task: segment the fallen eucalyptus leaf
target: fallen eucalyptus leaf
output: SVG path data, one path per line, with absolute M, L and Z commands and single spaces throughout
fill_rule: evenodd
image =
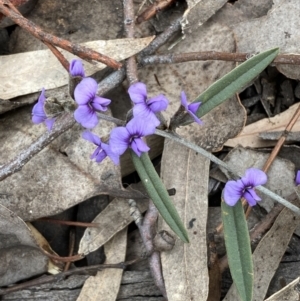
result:
M 1 70 L 0 81 L 0 98 L 5 100 L 22 95 L 33 93 L 39 91 L 44 87 L 46 89 L 52 89 L 63 86 L 68 84 L 69 75 L 57 59 L 50 50 L 41 50 L 22 53 L 3 56 L 0 57 Z M 118 60 L 122 60 L 136 54 L 148 45 L 154 38 L 153 36 L 139 39 L 122 39 L 103 41 L 102 40 L 84 43 L 83 45 Z M 84 66 L 86 73 L 86 77 L 104 68 L 106 66 L 97 62 L 90 63 L 83 61 Z M 62 51 L 63 55 L 70 61 L 77 57 L 65 51 Z M 29 60 L 30 64 L 23 64 Z
M 121 283 L 123 271 L 122 269 L 105 269 L 98 272 L 96 276 L 92 276 L 87 279 L 81 291 L 79 296 L 76 301 L 115 301 L 117 297 Z M 118 232 L 111 240 L 104 245 L 105 252 L 106 258 L 105 264 L 116 264 L 124 261 L 125 260 L 127 241 L 127 226 L 122 231 Z
M 98 223 L 99 226 L 96 228 L 87 228 L 80 242 L 78 253 L 86 255 L 98 249 L 112 238 L 115 234 L 119 232 L 127 226 L 132 222 L 132 218 L 130 215 L 130 208 L 128 203 L 126 199 L 115 198 L 92 222 L 94 223 Z M 145 212 L 148 206 L 148 200 L 141 200 L 136 203 L 141 212 Z M 129 191 L 133 187 L 140 187 L 143 185 L 139 184 L 139 186 L 131 185 Z
M 233 147 L 240 145 L 244 147 L 259 148 L 273 146 L 276 144 L 276 141 L 269 141 L 263 140 L 258 136 L 262 132 L 273 132 L 284 131 L 288 123 L 291 119 L 298 108 L 299 104 L 295 104 L 285 111 L 271 118 L 265 118 L 249 125 L 245 127 L 237 136 L 226 141 L 224 145 L 226 146 Z M 298 119 L 293 127 L 292 132 L 300 132 L 300 120 Z
M 190 244 L 185 244 L 181 241 L 177 240 L 174 247 L 171 251 L 161 253 L 162 268 L 168 299 L 174 301 L 201 300 L 206 300 L 208 295 L 208 280 L 206 234 L 207 212 L 208 202 L 207 195 L 209 171 L 209 160 L 203 157 L 191 150 L 166 138 L 162 160 L 161 176 L 166 188 L 176 188 L 176 194 L 170 197 L 174 203 L 187 229 L 190 240 Z M 158 230 L 169 230 L 168 225 L 159 217 Z

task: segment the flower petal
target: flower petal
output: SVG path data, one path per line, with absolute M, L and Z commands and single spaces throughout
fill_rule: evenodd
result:
M 244 177 L 241 179 L 246 187 L 253 187 L 265 184 L 267 181 L 267 176 L 262 170 L 255 168 L 250 168 L 246 170 Z
M 238 181 L 228 181 L 225 186 L 223 193 L 223 197 L 226 204 L 230 206 L 234 206 L 237 202 L 242 196 L 243 194 L 244 186 L 241 180 L 236 180 Z
M 79 105 L 83 105 L 88 103 L 88 102 L 93 100 L 95 98 L 97 90 L 97 82 L 92 78 L 88 77 L 81 80 L 81 81 L 76 87 L 74 92 L 74 96 L 76 101 Z
M 134 117 L 137 117 L 143 119 L 145 123 L 146 122 L 152 124 L 156 127 L 160 124 L 160 122 L 153 112 L 149 109 L 147 105 L 140 103 L 142 104 L 138 104 L 134 105 L 133 109 L 133 113 Z
M 134 117 L 134 118 L 130 120 L 126 126 L 126 128 L 130 134 L 132 136 L 136 136 L 141 137 L 153 134 L 155 131 L 155 127 L 156 127 L 152 120 L 145 120 L 139 117 Z
M 55 122 L 55 118 L 50 118 L 52 119 L 46 119 L 45 122 L 46 125 L 48 130 L 51 131 L 53 126 Z
M 110 145 L 103 143 L 102 142 L 102 147 L 105 152 L 110 159 L 112 160 L 115 165 L 118 165 L 119 163 L 119 158 L 120 156 L 115 153 L 113 153 L 110 147 Z
M 257 204 L 257 201 L 260 201 L 261 199 L 256 193 L 254 189 L 251 188 L 246 190 L 243 196 L 247 201 L 250 206 L 253 206 Z
M 93 100 L 91 104 L 94 109 L 100 111 L 105 111 L 107 110 L 107 106 L 111 103 L 111 100 L 106 98 L 100 97 L 96 95 Z
M 181 91 L 181 104 L 186 108 L 184 109 L 188 110 L 188 106 L 187 97 L 184 91 Z
M 298 170 L 296 175 L 295 184 L 298 185 L 300 184 L 300 170 Z
M 128 131 L 125 127 L 117 127 L 112 130 L 110 136 L 109 144 L 112 151 L 114 153 L 118 155 L 122 155 L 126 150 L 129 146 L 129 143 L 130 135 Z
M 82 138 L 98 146 L 101 146 L 101 139 L 96 135 L 89 131 L 84 131 L 82 134 Z
M 167 107 L 169 103 L 166 97 L 162 94 L 159 95 L 148 100 L 147 103 L 148 107 L 150 108 L 152 112 L 159 112 L 165 110 L 166 110 Z
M 70 64 L 69 69 L 70 74 L 74 77 L 78 76 L 85 77 L 85 72 L 83 66 L 82 61 L 77 59 L 73 59 Z
M 101 163 L 107 156 L 106 152 L 102 149 L 98 152 L 98 156 L 97 154 L 96 159 L 95 161 L 98 163 Z
M 141 103 L 145 103 L 147 98 L 147 89 L 145 84 L 140 82 L 138 82 L 131 85 L 128 90 L 129 95 L 132 101 L 136 104 Z
M 150 149 L 144 141 L 140 138 L 136 138 L 132 140 L 131 146 L 132 150 L 140 157 L 142 152 L 146 152 L 150 150 Z
M 46 98 L 45 97 L 45 89 L 43 88 L 37 102 L 34 106 L 32 110 L 32 122 L 36 124 L 37 124 L 41 123 L 45 121 L 47 117 L 45 113 L 44 106 Z
M 74 115 L 74 117 L 76 121 L 86 128 L 94 128 L 98 123 L 98 119 L 96 113 L 91 109 L 90 109 L 88 105 L 81 105 L 75 110 Z
M 196 114 L 197 111 L 201 104 L 201 102 L 194 102 L 196 103 L 192 103 L 188 105 L 188 107 L 189 111 L 195 114 Z
M 194 120 L 195 122 L 201 125 L 203 124 L 203 123 L 199 117 L 197 116 L 192 112 L 188 110 L 189 111 L 187 111 Z
M 101 146 L 98 146 L 91 155 L 90 158 L 90 159 L 94 160 L 92 159 L 96 158 L 96 162 L 97 162 L 97 158 L 100 152 L 102 152 L 102 150 Z

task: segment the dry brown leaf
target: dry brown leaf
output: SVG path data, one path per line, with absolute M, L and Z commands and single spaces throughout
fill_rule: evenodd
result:
M 43 86 L 46 89 L 52 89 L 63 86 L 68 84 L 69 75 L 57 59 L 50 50 L 42 50 L 23 53 L 8 55 L 0 57 L 1 70 L 0 81 L 0 98 L 6 100 L 15 97 L 40 91 Z M 115 59 L 119 61 L 129 57 L 135 54 L 143 49 L 153 40 L 154 36 L 138 39 L 121 39 L 105 41 L 100 40 L 84 43 L 83 45 Z M 105 65 L 98 63 L 91 64 L 84 61 L 84 65 L 87 77 L 88 76 L 104 68 Z M 62 51 L 63 54 L 69 61 L 77 57 L 65 51 Z M 24 62 L 32 62 L 29 64 L 24 64 Z
M 295 174 L 295 168 L 294 164 L 287 160 L 280 158 L 276 158 L 272 164 L 268 172 L 268 182 L 264 186 L 285 198 L 294 192 L 295 186 L 294 182 Z M 224 161 L 232 168 L 243 173 L 247 169 L 251 167 L 255 167 L 261 169 L 267 160 L 269 156 L 268 154 L 249 149 L 245 149 L 241 147 L 237 147 L 230 152 Z M 258 203 L 266 210 L 270 211 L 274 204 L 274 200 L 267 196 L 262 195 L 262 201 Z M 224 173 L 227 174 L 227 172 L 221 168 Z
M 121 199 L 116 198 L 92 221 L 100 225 L 96 228 L 87 228 L 80 242 L 78 253 L 86 255 L 98 249 L 113 237 L 117 233 L 126 227 L 132 222 L 132 218 L 130 215 L 130 208 L 128 203 L 126 199 Z M 145 212 L 148 206 L 148 200 L 137 200 L 137 205 L 141 212 Z
M 47 272 L 49 259 L 40 251 L 32 233 L 24 221 L 13 212 L 0 204 L 0 235 L 1 239 L 0 248 L 0 260 L 1 264 L 0 269 L 0 286 L 5 286 L 36 275 Z
M 293 301 L 299 301 L 299 292 L 298 288 L 300 283 L 300 279 L 299 277 L 284 287 L 279 291 L 274 294 L 264 301 L 280 301 L 284 300 Z
M 0 182 L 0 190 L 1 194 L 0 203 L 16 213 L 25 220 L 32 220 L 44 216 L 53 215 L 77 204 L 94 195 L 101 194 L 121 195 L 117 193 L 124 191 L 121 184 L 120 168 L 115 166 L 107 157 L 100 165 L 89 159 L 95 147 L 90 143 L 81 138 L 82 128 L 77 124 L 56 141 L 34 157 L 18 172 Z M 7 116 L 0 125 L 0 142 L 2 146 L 2 155 L 0 161 L 1 166 L 13 158 L 23 149 L 27 147 L 42 133 L 47 130 L 44 125 L 34 125 L 31 121 L 31 111 L 27 108 L 23 108 Z M 103 137 L 108 134 L 113 125 L 102 120 L 94 132 Z
M 77 301 L 115 301 L 117 297 L 121 283 L 123 271 L 122 269 L 105 269 L 98 272 L 96 276 L 92 276 L 87 279 L 82 289 Z M 105 252 L 106 258 L 105 264 L 114 264 L 122 262 L 125 260 L 127 241 L 127 226 L 122 231 L 118 232 L 111 240 L 104 245 Z
M 295 104 L 287 110 L 282 113 L 275 116 L 271 118 L 266 118 L 254 123 L 247 126 L 241 131 L 239 135 L 234 138 L 227 140 L 224 145 L 226 146 L 233 147 L 240 145 L 244 147 L 259 148 L 273 146 L 276 144 L 276 141 L 267 141 L 260 138 L 259 135 L 260 132 L 271 132 L 284 131 L 288 123 L 292 118 L 299 105 L 300 104 Z M 300 132 L 300 120 L 298 119 L 293 127 L 292 132 Z
M 289 209 L 285 208 L 278 216 L 272 227 L 259 243 L 253 254 L 254 278 L 253 301 L 259 301 L 263 300 L 267 292 L 270 283 L 274 275 L 285 252 L 291 237 L 296 228 L 300 222 L 298 217 L 294 214 Z M 241 301 L 234 285 L 233 284 L 223 301 Z M 294 192 L 293 199 L 297 200 L 297 196 Z M 291 300 L 289 299 L 279 299 L 282 300 Z M 297 205 L 299 207 L 299 200 Z
M 171 118 L 180 106 L 180 93 L 183 89 L 188 97 L 189 102 L 193 100 L 214 82 L 233 69 L 235 64 L 231 62 L 210 61 L 204 62 L 190 62 L 182 64 L 178 64 L 161 66 L 150 66 L 140 71 L 140 76 L 141 80 L 147 83 L 147 87 L 150 95 L 165 94 L 170 102 L 167 111 L 162 113 L 167 121 Z M 244 109 L 237 100 L 232 98 L 216 108 L 203 118 L 204 126 L 201 127 L 197 124 L 192 124 L 186 127 L 179 128 L 178 133 L 185 138 L 193 141 L 197 144 L 209 150 L 215 151 L 220 149 L 228 137 L 233 137 L 240 132 L 244 125 L 245 113 Z M 231 52 L 235 51 L 235 41 L 230 29 L 219 24 L 217 20 L 213 22 L 208 21 L 196 31 L 189 35 L 171 50 L 176 53 L 213 50 Z
M 223 6 L 228 1 L 224 0 L 209 0 L 211 1 L 203 0 L 187 0 L 188 7 L 184 14 L 181 22 L 182 26 L 183 33 L 190 33 L 195 30 L 197 31 L 199 26 L 203 24 Z
M 169 252 L 165 252 L 161 253 L 162 268 L 168 297 L 168 299 L 173 301 L 198 300 L 206 300 L 208 293 L 207 247 L 206 244 L 206 232 L 207 210 L 208 202 L 207 197 L 209 170 L 209 160 L 203 157 L 191 150 L 170 140 L 166 140 L 163 155 L 161 176 L 166 188 L 176 188 L 176 195 L 171 197 L 188 232 L 190 243 L 185 245 L 181 240 L 177 240 L 173 249 Z M 159 230 L 166 230 L 171 231 L 165 222 L 159 217 Z
M 299 32 L 298 30 L 300 23 L 298 16 L 300 12 L 300 2 L 297 0 L 288 0 L 290 1 L 280 0 L 275 3 L 267 16 L 254 19 L 234 25 L 232 28 L 235 33 L 237 40 L 238 52 L 256 53 L 275 47 L 279 47 L 281 53 L 288 53 L 299 54 L 300 43 L 299 38 Z M 280 72 L 284 73 L 287 77 L 300 80 L 300 74 L 298 66 L 286 65 L 278 65 L 277 67 Z

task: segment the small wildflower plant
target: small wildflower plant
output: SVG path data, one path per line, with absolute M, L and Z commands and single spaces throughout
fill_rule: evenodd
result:
M 82 137 L 96 147 L 90 158 L 99 164 L 108 158 L 118 165 L 121 157 L 128 148 L 134 164 L 147 191 L 163 218 L 184 243 L 188 243 L 189 239 L 187 231 L 170 199 L 167 191 L 155 170 L 148 155 L 149 148 L 144 137 L 154 134 L 161 123 L 159 116 L 160 112 L 167 109 L 169 101 L 163 94 L 149 98 L 147 92 L 146 84 L 139 82 L 133 84 L 128 88 L 128 93 L 133 103 L 133 118 L 123 125 L 115 128 L 111 131 L 109 141 L 103 141 L 92 131 L 99 122 L 99 112 L 105 112 L 112 101 L 97 94 L 98 84 L 94 79 L 86 76 L 81 60 L 72 60 L 69 67 L 70 83 L 69 91 L 75 105 L 74 114 L 75 119 L 83 128 L 91 130 L 83 132 Z M 250 206 L 256 205 L 261 199 L 254 190 L 257 186 L 266 184 L 267 178 L 266 174 L 260 170 L 253 168 L 246 170 L 245 175 L 236 181 L 230 180 L 225 186 L 223 194 L 222 211 L 222 216 L 224 228 L 224 234 L 230 270 L 242 301 L 248 301 L 252 300 L 253 282 L 253 270 L 249 234 L 242 204 L 239 200 L 244 198 Z M 181 104 L 178 100 L 179 109 L 171 119 L 169 129 L 173 131 L 179 126 L 187 125 L 194 121 L 201 126 L 203 122 L 200 118 L 242 89 L 268 66 L 278 54 L 278 48 L 267 51 L 254 56 L 216 82 L 203 92 L 192 102 L 188 103 L 187 96 L 183 90 L 180 95 Z M 44 88 L 37 102 L 32 111 L 32 121 L 37 124 L 44 123 L 50 131 L 55 121 L 54 116 L 49 116 L 45 110 L 46 97 Z M 300 174 L 296 175 L 296 184 L 300 184 Z

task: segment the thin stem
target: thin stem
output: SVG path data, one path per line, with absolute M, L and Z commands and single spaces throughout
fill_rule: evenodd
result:
M 168 133 L 160 130 L 156 130 L 156 134 L 166 138 L 172 139 L 177 142 L 188 147 L 189 148 L 199 153 L 207 158 L 213 162 L 224 168 L 230 172 L 235 176 L 238 177 L 242 177 L 241 173 L 233 169 L 225 163 L 210 153 L 198 146 L 174 135 L 175 134 Z M 292 211 L 299 215 L 300 215 L 300 209 L 296 206 L 292 204 L 278 195 L 273 192 L 262 186 L 257 186 L 256 189 L 260 191 L 264 194 L 270 197 L 276 201 L 280 203 L 291 210 Z

